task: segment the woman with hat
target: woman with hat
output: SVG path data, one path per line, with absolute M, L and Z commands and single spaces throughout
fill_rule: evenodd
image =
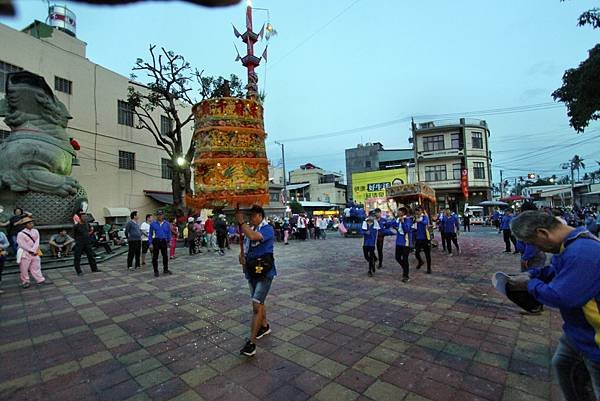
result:
M 19 262 L 20 272 L 21 288 L 28 288 L 30 285 L 29 271 L 38 285 L 46 282 L 46 280 L 42 274 L 41 269 L 39 242 L 40 237 L 38 230 L 34 229 L 34 219 L 30 216 L 26 216 L 19 220 L 17 224 L 25 227 L 17 234 L 17 243 L 19 248 L 22 249 L 22 254 Z

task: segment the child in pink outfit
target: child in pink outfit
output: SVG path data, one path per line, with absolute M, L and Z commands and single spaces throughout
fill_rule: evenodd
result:
M 40 256 L 38 255 L 39 247 L 39 231 L 33 228 L 34 224 L 32 217 L 26 216 L 17 223 L 20 225 L 25 225 L 24 229 L 18 233 L 17 238 L 18 247 L 24 251 L 19 262 L 21 286 L 28 289 L 30 280 L 29 271 L 38 284 L 43 284 L 46 280 L 42 274 Z
M 179 234 L 179 229 L 177 225 L 177 220 L 178 219 L 174 218 L 171 223 L 171 232 L 172 236 L 170 246 L 170 259 L 173 259 L 175 256 L 175 251 Z

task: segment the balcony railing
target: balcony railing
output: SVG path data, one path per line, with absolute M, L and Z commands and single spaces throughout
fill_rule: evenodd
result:
M 438 120 L 420 123 L 417 124 L 417 129 L 421 130 L 434 128 L 439 127 L 451 126 L 462 125 L 476 125 L 480 126 L 487 127 L 487 122 L 484 120 L 475 119 L 467 118 L 462 118 L 458 120 L 452 119 L 448 119 Z

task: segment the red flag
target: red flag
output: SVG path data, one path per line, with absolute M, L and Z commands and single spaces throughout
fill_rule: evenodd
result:
M 465 199 L 468 199 L 469 195 L 468 182 L 468 169 L 463 167 L 461 171 L 461 189 Z
M 268 47 L 265 47 L 265 48 L 262 54 L 262 58 L 266 61 L 264 62 L 268 61 L 267 58 L 267 51 Z

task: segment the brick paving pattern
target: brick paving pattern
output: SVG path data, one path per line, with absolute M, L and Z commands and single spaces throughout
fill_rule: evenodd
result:
M 205 254 L 190 257 L 178 249 L 180 256 L 171 262 L 172 276 L 153 278 L 150 266 L 135 272 L 126 271 L 123 256 L 100 265 L 104 272 L 77 277 L 71 268 L 47 272 L 55 285 L 18 289 L 16 275 L 6 275 L 0 303 L 0 400 L 172 400 L 297 401 L 370 400 L 377 401 L 474 400 L 509 401 L 560 400 L 558 389 L 551 381 L 550 360 L 560 334 L 561 320 L 557 312 L 548 310 L 537 316 L 525 315 L 494 292 L 489 283 L 492 271 L 517 271 L 518 256 L 501 254 L 504 246 L 500 237 L 489 229 L 480 228 L 459 237 L 463 255 L 451 258 L 433 249 L 433 276 L 412 269 L 417 264 L 411 255 L 411 282 L 400 283 L 400 267 L 393 259 L 393 239 L 386 239 L 384 268 L 368 279 L 359 238 L 341 238 L 332 233 L 326 241 L 292 241 L 289 246 L 276 245 L 278 273 L 266 303 L 273 333 L 258 341 L 257 355 L 251 359 L 238 355 L 248 333 L 250 306 L 247 285 L 237 263 L 237 245 L 223 257 Z

